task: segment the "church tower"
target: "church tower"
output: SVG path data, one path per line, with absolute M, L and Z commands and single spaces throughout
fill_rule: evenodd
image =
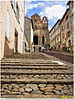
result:
M 34 44 L 35 46 L 39 45 L 37 46 L 42 46 L 43 45 L 44 46 L 49 43 L 49 35 L 48 24 L 48 20 L 46 16 L 44 16 L 41 20 L 41 16 L 39 16 L 39 15 L 35 13 L 35 14 L 31 16 L 31 18 L 33 21 L 33 38 Z

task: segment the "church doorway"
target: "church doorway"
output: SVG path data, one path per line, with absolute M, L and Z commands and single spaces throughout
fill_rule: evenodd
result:
M 33 42 L 34 40 L 34 45 L 38 45 L 38 36 L 36 35 L 34 35 Z
M 44 35 L 42 38 L 42 44 L 44 44 Z

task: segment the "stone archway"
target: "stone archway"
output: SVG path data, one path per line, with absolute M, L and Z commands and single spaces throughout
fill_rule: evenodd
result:
M 33 38 L 34 44 L 34 45 L 38 45 L 38 36 L 36 35 L 35 34 Z

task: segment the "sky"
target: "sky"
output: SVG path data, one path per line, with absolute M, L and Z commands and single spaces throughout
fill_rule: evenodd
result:
M 49 24 L 48 28 L 50 32 L 51 29 L 58 20 L 62 18 L 65 12 L 68 7 L 66 4 L 67 4 L 68 0 L 62 0 L 64 1 L 58 0 L 59 1 L 55 0 L 26 0 L 25 3 L 25 17 L 27 14 L 30 19 L 32 15 L 36 13 L 41 16 L 41 18 L 45 16 L 48 18 L 48 26 Z

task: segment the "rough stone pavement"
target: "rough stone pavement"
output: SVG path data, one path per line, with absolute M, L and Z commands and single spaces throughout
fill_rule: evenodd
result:
M 15 55 L 6 58 L 1 61 L 1 98 L 61 98 L 62 96 L 73 97 L 73 65 L 70 63 L 63 61 L 60 60 L 54 57 L 41 53 L 35 52 L 35 53 L 17 54 L 13 54 Z

